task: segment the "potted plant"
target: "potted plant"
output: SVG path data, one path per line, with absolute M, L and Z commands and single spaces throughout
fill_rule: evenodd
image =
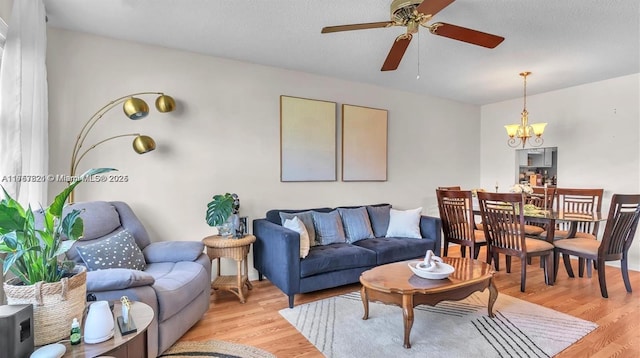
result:
M 61 255 L 68 251 L 76 240 L 81 237 L 84 229 L 79 210 L 73 210 L 62 218 L 65 201 L 76 186 L 89 177 L 114 170 L 110 168 L 99 168 L 89 170 L 76 179 L 57 196 L 48 208 L 42 210 L 38 213 L 42 218 L 40 225 L 31 207 L 24 208 L 3 189 L 5 197 L 0 203 L 0 252 L 7 255 L 0 259 L 3 265 L 3 274 L 10 272 L 17 276 L 4 283 L 5 295 L 9 304 L 21 304 L 30 303 L 34 305 L 34 327 L 35 345 L 41 345 L 57 341 L 67 336 L 69 326 L 73 318 L 81 319 L 86 303 L 86 271 L 83 267 L 75 268 L 73 262 L 60 260 Z
M 222 194 L 214 195 L 211 201 L 207 204 L 206 221 L 209 225 L 218 229 L 219 236 L 230 236 L 234 235 L 239 223 L 238 215 L 240 204 L 237 194 L 226 193 Z

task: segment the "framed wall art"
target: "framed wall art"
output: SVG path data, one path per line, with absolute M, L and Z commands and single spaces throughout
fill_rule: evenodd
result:
M 281 168 L 281 182 L 313 181 L 337 181 L 336 168 L 336 103 L 332 102 L 294 97 L 281 95 L 280 100 Z
M 387 181 L 387 142 L 388 114 L 387 110 L 342 104 L 342 181 Z

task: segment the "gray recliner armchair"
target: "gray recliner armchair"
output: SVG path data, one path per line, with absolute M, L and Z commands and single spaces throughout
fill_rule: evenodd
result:
M 155 315 L 148 329 L 148 357 L 155 357 L 161 354 L 172 345 L 198 321 L 208 311 L 210 299 L 211 275 L 211 262 L 204 252 L 202 243 L 189 241 L 151 242 L 147 231 L 128 205 L 123 202 L 94 201 L 96 202 L 75 203 L 65 208 L 66 213 L 73 209 L 82 210 L 81 216 L 84 222 L 84 235 L 66 254 L 69 259 L 88 267 L 87 278 L 87 294 L 94 294 L 97 300 L 118 300 L 126 294 L 130 300 L 144 302 L 153 308 Z M 117 257 L 120 263 L 113 265 L 113 257 Z

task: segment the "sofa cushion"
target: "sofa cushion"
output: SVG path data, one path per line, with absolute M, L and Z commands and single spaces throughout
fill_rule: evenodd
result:
M 195 261 L 204 252 L 204 244 L 200 241 L 163 241 L 161 242 L 155 242 L 150 244 L 144 248 L 143 253 L 147 263 L 164 262 Z
M 390 209 L 390 214 L 389 225 L 385 237 L 397 237 L 418 238 L 422 238 L 419 225 L 422 207 L 409 210 L 402 210 Z
M 346 238 L 346 242 L 351 243 L 364 239 L 373 238 L 374 236 L 373 232 L 367 211 L 365 207 L 361 207 L 357 208 L 337 208 L 341 218 Z
M 76 249 L 89 271 L 113 268 L 125 268 L 137 270 L 144 270 L 146 266 L 145 260 L 141 250 L 137 245 L 132 235 L 127 230 L 123 230 L 106 239 L 98 240 L 90 244 L 76 247 Z
M 162 322 L 184 309 L 186 305 L 192 302 L 203 290 L 202 280 L 198 276 L 207 274 L 201 264 L 197 262 L 162 262 L 149 264 L 145 272 L 154 277 L 155 281 L 153 287 L 156 292 L 159 310 L 158 314 L 158 322 Z
M 322 246 L 316 246 L 311 248 L 308 256 L 300 261 L 300 277 L 303 278 L 323 273 L 367 266 L 372 266 L 376 264 L 376 253 L 361 247 L 345 243 L 335 243 Z
M 310 241 L 308 233 L 303 223 L 298 217 L 295 217 L 291 219 L 286 219 L 283 224 L 283 227 L 287 228 L 294 231 L 298 233 L 300 238 L 300 258 L 304 258 L 308 255 L 310 248 Z
M 267 211 L 266 215 L 266 219 L 271 222 L 280 225 L 282 225 L 283 220 L 281 218 L 280 213 L 297 213 L 309 211 L 328 212 L 332 211 L 332 208 L 324 207 L 319 208 L 303 209 L 274 209 Z
M 368 249 L 376 253 L 376 265 L 387 264 L 387 263 L 424 257 L 431 244 L 428 240 L 417 239 L 413 238 L 382 237 L 382 238 L 367 239 L 356 242 L 353 245 Z
M 372 205 L 366 207 L 370 220 L 375 237 L 384 237 L 386 234 L 388 228 L 389 222 L 391 205 L 374 206 L 370 206 Z
M 289 213 L 282 211 L 279 214 L 282 224 L 285 220 L 297 217 L 303 223 L 308 234 L 311 247 L 312 246 L 318 245 L 318 241 L 316 237 L 316 231 L 314 225 L 314 220 L 313 216 L 312 211 L 305 211 L 301 212 Z
M 341 218 L 337 210 L 335 210 L 328 213 L 316 212 L 312 212 L 313 219 L 316 235 L 316 241 L 318 245 L 326 245 L 336 243 L 346 242 L 345 234 Z
M 120 268 L 112 268 L 112 269 L 92 271 L 87 272 L 87 278 L 86 283 L 88 292 L 96 292 L 118 290 L 142 286 L 152 285 L 156 280 L 148 273 L 143 271 Z

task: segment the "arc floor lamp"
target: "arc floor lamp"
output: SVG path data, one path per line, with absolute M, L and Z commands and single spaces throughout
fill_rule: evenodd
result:
M 154 150 L 156 146 L 155 141 L 149 136 L 138 133 L 130 133 L 113 136 L 99 141 L 82 151 L 83 146 L 88 134 L 100 119 L 109 111 L 118 105 L 124 103 L 122 107 L 125 114 L 130 120 L 138 120 L 147 116 L 149 112 L 149 107 L 144 100 L 134 96 L 151 95 L 159 95 L 155 102 L 156 109 L 162 113 L 172 112 L 176 106 L 173 98 L 161 92 L 138 92 L 121 97 L 113 100 L 93 114 L 81 129 L 76 139 L 73 149 L 70 165 L 70 177 L 74 179 L 79 164 L 86 154 L 98 146 L 108 141 L 119 138 L 126 137 L 135 137 L 132 144 L 135 152 L 139 154 L 144 154 Z M 69 203 L 73 203 L 74 199 L 74 192 L 70 192 Z

